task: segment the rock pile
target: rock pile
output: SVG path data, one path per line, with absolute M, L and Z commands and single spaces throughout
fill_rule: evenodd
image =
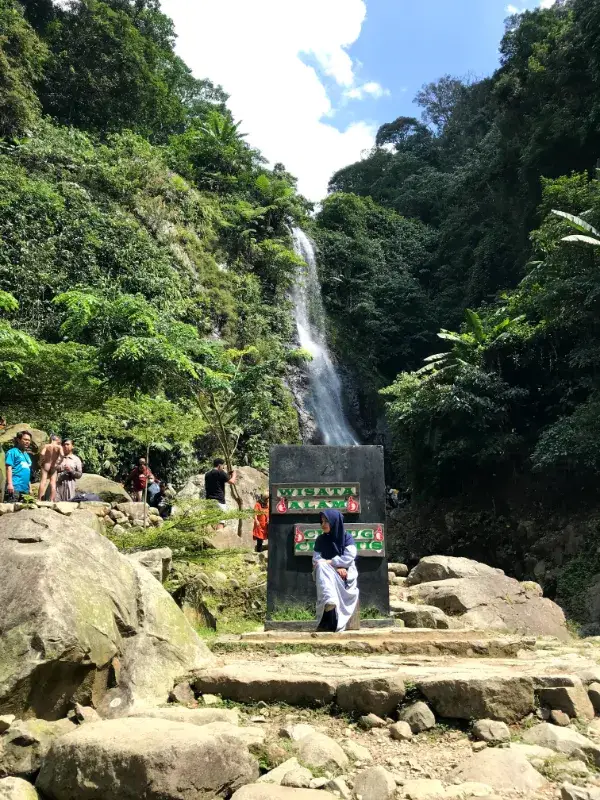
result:
M 391 565 L 390 605 L 392 614 L 407 626 L 437 629 L 451 629 L 466 628 L 554 636 L 566 642 L 570 638 L 564 614 L 558 605 L 543 597 L 541 587 L 533 582 L 522 583 L 505 575 L 502 571 L 468 559 L 443 556 L 431 556 L 422 559 L 406 578 L 400 577 L 403 565 Z

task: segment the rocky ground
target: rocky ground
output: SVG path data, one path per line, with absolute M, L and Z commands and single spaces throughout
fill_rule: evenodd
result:
M 523 584 L 477 562 L 439 557 L 424 559 L 410 574 L 402 564 L 391 565 L 390 580 L 398 627 L 341 634 L 263 631 L 213 637 L 208 648 L 193 629 L 199 607 L 188 587 L 199 584 L 201 602 L 225 618 L 228 603 L 247 607 L 253 586 L 259 599 L 265 559 L 250 553 L 214 554 L 212 566 L 181 560 L 173 566 L 169 549 L 124 555 L 99 532 L 88 509 L 65 515 L 61 507 L 11 510 L 0 516 L 0 556 L 4 576 L 0 588 L 0 799 L 72 800 L 203 800 L 234 797 L 238 800 L 385 800 L 483 797 L 600 800 L 600 652 L 600 640 L 572 638 L 559 608 L 543 598 L 537 584 Z M 175 600 L 160 584 L 169 579 Z

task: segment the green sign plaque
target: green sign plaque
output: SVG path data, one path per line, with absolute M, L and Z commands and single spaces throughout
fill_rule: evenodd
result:
M 357 554 L 361 557 L 385 557 L 385 542 L 384 525 L 379 523 L 353 523 L 344 525 L 347 532 L 351 534 L 357 548 Z M 320 526 L 301 524 L 294 526 L 294 555 L 299 556 L 312 556 L 316 539 L 322 532 Z
M 336 509 L 343 513 L 356 514 L 360 513 L 360 487 L 358 483 L 348 484 L 324 484 L 320 485 L 312 484 L 275 484 L 272 488 L 272 513 L 277 515 L 294 514 L 320 514 L 323 510 Z

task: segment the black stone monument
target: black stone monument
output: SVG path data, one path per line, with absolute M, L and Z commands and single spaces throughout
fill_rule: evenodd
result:
M 345 523 L 379 523 L 378 536 L 381 540 L 385 522 L 385 493 L 383 448 L 379 446 L 274 446 L 270 453 L 270 501 L 271 509 L 268 552 L 267 615 L 266 630 L 281 627 L 271 618 L 278 608 L 315 606 L 316 591 L 312 576 L 312 558 L 298 552 L 297 526 L 319 526 L 319 497 L 303 497 L 300 502 L 285 501 L 281 506 L 281 497 L 277 496 L 278 487 L 282 484 L 310 487 L 355 486 L 358 493 L 358 504 L 353 497 L 347 505 L 352 509 L 359 507 L 358 513 L 348 513 L 342 506 L 344 492 L 351 492 L 349 488 L 323 489 L 336 495 L 329 500 L 344 513 Z M 370 557 L 360 556 L 360 547 L 369 548 L 368 544 L 358 545 L 359 552 L 357 560 L 361 609 L 375 608 L 384 617 L 389 617 L 389 598 L 387 557 L 375 552 L 368 553 Z M 309 488 L 308 494 L 316 493 L 315 488 Z M 381 548 L 381 544 L 372 544 L 373 548 Z

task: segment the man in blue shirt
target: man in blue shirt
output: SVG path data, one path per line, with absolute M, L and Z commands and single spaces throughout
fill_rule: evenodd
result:
M 25 495 L 30 493 L 30 486 L 32 459 L 27 451 L 30 447 L 32 439 L 32 434 L 28 431 L 22 431 L 17 434 L 14 447 L 9 450 L 5 457 L 7 485 L 6 489 L 8 500 L 13 502 L 17 502 Z

